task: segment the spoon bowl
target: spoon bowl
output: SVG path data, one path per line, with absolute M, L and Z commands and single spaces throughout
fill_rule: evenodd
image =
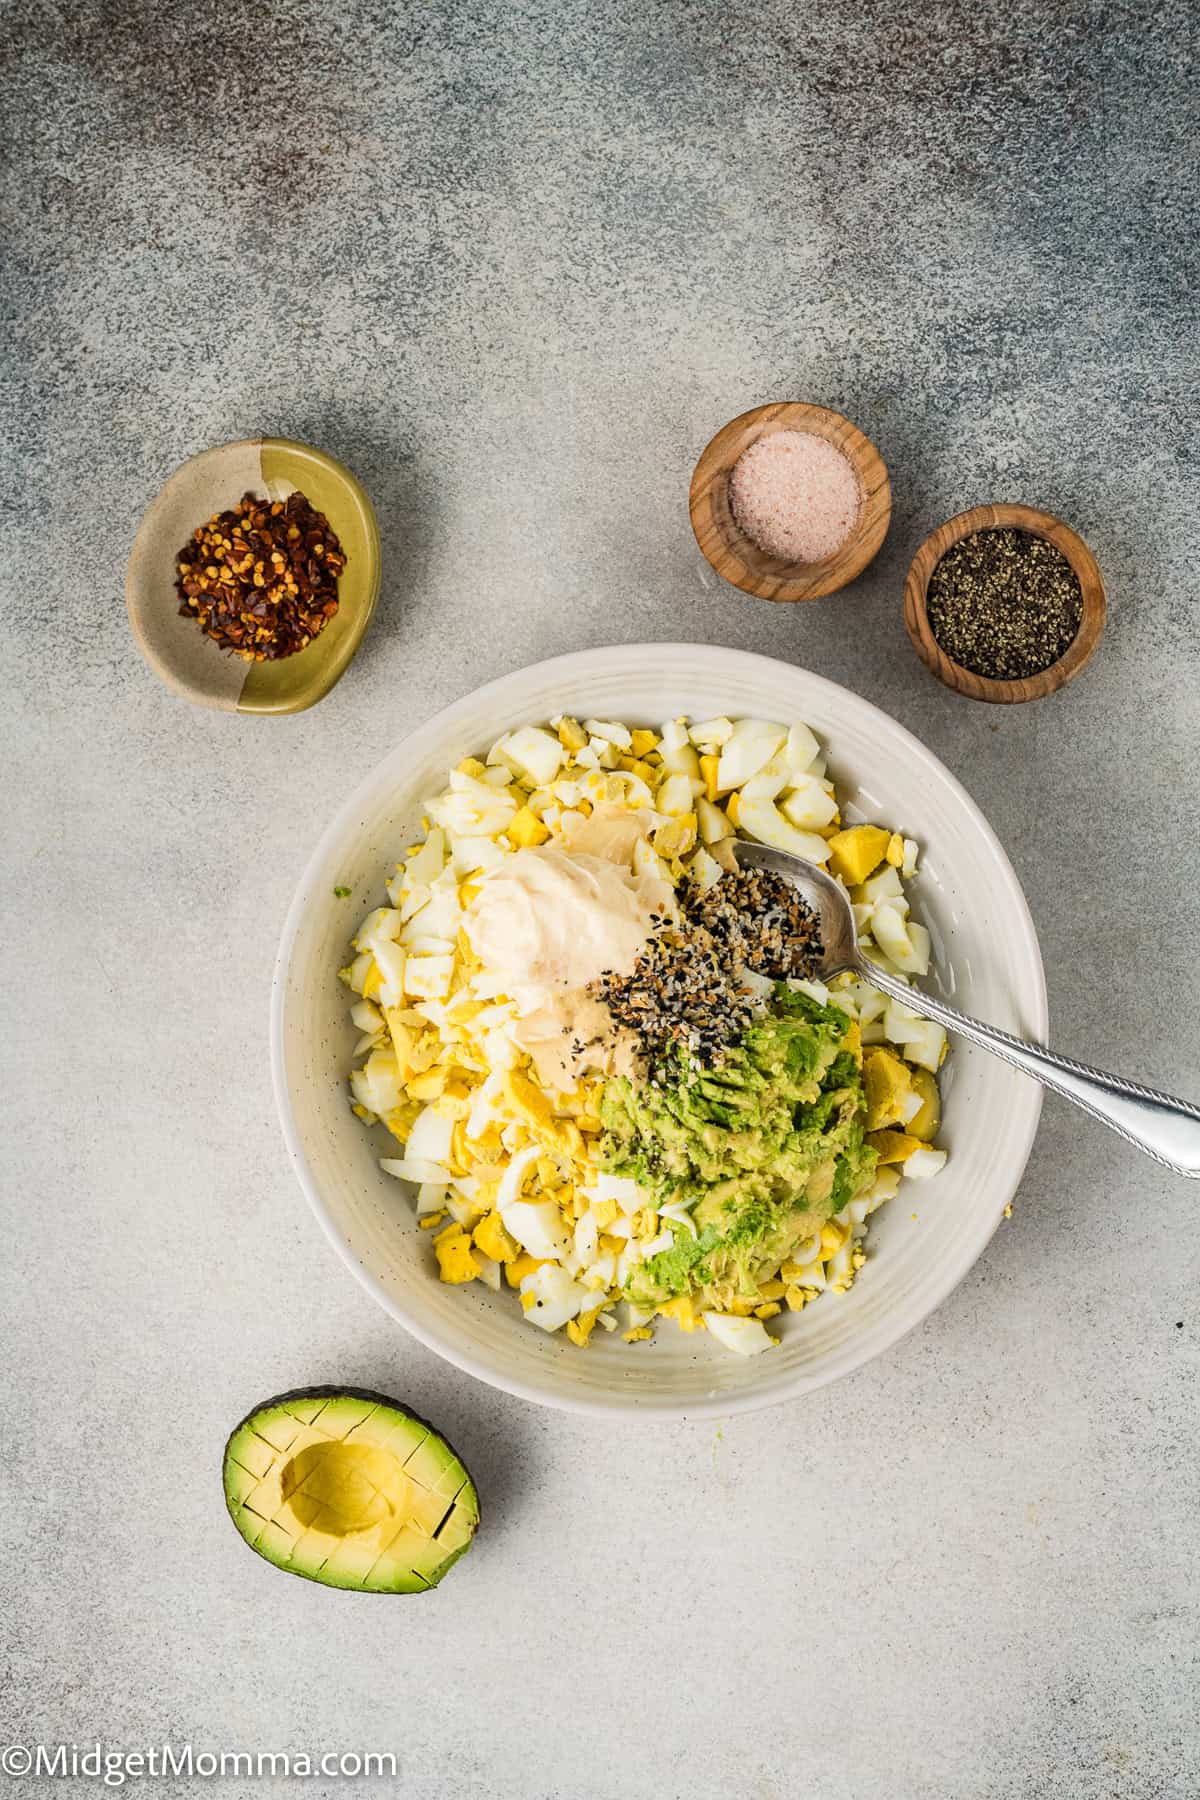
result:
M 739 867 L 759 869 L 779 875 L 798 888 L 817 918 L 821 943 L 820 979 L 828 981 L 838 974 L 851 971 L 872 979 L 872 968 L 859 948 L 852 906 L 845 889 L 822 867 L 791 854 L 757 842 L 737 838 L 732 846 Z
M 888 997 L 982 1047 L 1069 1100 L 1161 1164 L 1189 1177 L 1200 1178 L 1200 1108 L 1170 1095 L 1073 1060 L 966 1016 L 868 959 L 860 948 L 851 900 L 843 887 L 824 869 L 791 853 L 739 838 L 732 846 L 738 866 L 769 870 L 794 883 L 817 916 L 821 935 L 820 976 L 826 981 L 845 971 L 856 973 Z

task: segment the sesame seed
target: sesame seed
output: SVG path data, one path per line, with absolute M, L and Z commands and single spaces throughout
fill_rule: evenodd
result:
M 652 1083 L 659 1085 L 658 1067 L 670 1054 L 682 1052 L 705 1067 L 717 1064 L 755 1018 L 761 1004 L 745 983 L 746 972 L 775 980 L 811 978 L 820 965 L 822 946 L 817 918 L 791 883 L 771 871 L 750 869 L 726 874 L 706 891 L 690 885 L 682 894 L 678 920 L 661 919 L 630 974 L 618 977 L 606 970 L 592 986 L 592 993 L 607 1004 L 615 1024 L 632 1031 Z

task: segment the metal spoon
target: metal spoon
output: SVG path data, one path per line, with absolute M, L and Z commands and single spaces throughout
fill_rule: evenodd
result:
M 827 980 L 847 970 L 857 974 L 885 994 L 982 1047 L 1073 1102 L 1161 1164 L 1189 1177 L 1200 1177 L 1200 1108 L 1170 1095 L 1064 1057 L 965 1016 L 932 995 L 913 987 L 877 966 L 860 951 L 852 906 L 844 889 L 822 868 L 798 857 L 758 843 L 738 839 L 733 846 L 738 864 L 775 872 L 796 884 L 818 917 L 823 949 L 820 975 Z

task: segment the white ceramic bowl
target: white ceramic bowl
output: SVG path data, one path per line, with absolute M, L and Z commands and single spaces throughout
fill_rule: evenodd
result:
M 917 837 L 923 846 L 921 871 L 910 887 L 915 910 L 933 932 L 937 989 L 968 1011 L 1016 1033 L 1044 1038 L 1047 1020 L 1043 968 L 1027 904 L 1000 844 L 963 788 L 913 736 L 860 697 L 800 668 L 734 650 L 691 645 L 652 644 L 590 650 L 547 661 L 494 681 L 430 720 L 390 752 L 334 819 L 311 857 L 283 929 L 272 998 L 272 1066 L 284 1136 L 301 1184 L 332 1243 L 358 1279 L 415 1337 L 470 1374 L 532 1401 L 579 1411 L 676 1416 L 720 1415 L 763 1407 L 815 1389 L 887 1350 L 949 1294 L 983 1250 L 1021 1178 L 1040 1115 L 1041 1089 L 996 1059 L 957 1041 L 945 1066 L 943 1142 L 951 1153 L 946 1169 L 928 1184 L 912 1184 L 872 1218 L 866 1267 L 847 1296 L 828 1296 L 780 1322 L 781 1347 L 747 1360 L 664 1321 L 653 1344 L 625 1345 L 618 1334 L 596 1334 L 586 1351 L 527 1326 L 511 1295 L 439 1283 L 404 1187 L 378 1169 L 387 1133 L 366 1131 L 350 1112 L 345 1084 L 356 1034 L 347 1017 L 347 991 L 335 975 L 360 916 L 383 899 L 383 879 L 420 831 L 420 799 L 441 788 L 450 767 L 516 725 L 567 713 L 651 724 L 682 713 L 804 720 L 821 736 L 849 816 L 878 818 Z M 341 884 L 353 884 L 353 900 L 333 896 Z

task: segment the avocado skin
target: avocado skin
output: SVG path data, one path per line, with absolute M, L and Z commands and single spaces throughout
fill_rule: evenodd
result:
M 393 1397 L 371 1389 L 323 1384 L 318 1384 L 285 1391 L 269 1398 L 250 1409 L 230 1432 L 225 1444 L 226 1453 L 235 1436 L 256 1417 L 273 1408 L 303 1401 L 348 1399 L 385 1407 L 406 1417 L 444 1442 L 448 1443 L 443 1432 L 408 1406 Z M 473 1487 L 475 1483 L 458 1452 L 453 1450 Z
M 634 1304 L 652 1306 L 689 1291 L 732 1281 L 739 1295 L 754 1297 L 757 1273 L 774 1272 L 794 1247 L 815 1233 L 859 1191 L 874 1170 L 875 1154 L 864 1142 L 865 1102 L 857 1057 L 841 1047 L 850 1025 L 848 1015 L 779 983 L 768 1014 L 749 1029 L 726 1062 L 708 1070 L 677 1056 L 657 1084 L 638 1088 L 624 1079 L 608 1082 L 602 1104 L 604 1165 L 614 1173 L 634 1178 L 660 1202 L 680 1198 L 690 1205 L 698 1236 L 676 1233 L 676 1243 L 631 1273 L 625 1293 Z
M 328 1384 L 317 1384 L 279 1392 L 250 1409 L 228 1434 L 222 1453 L 223 1496 L 230 1519 L 239 1538 L 274 1568 L 320 1586 L 358 1593 L 404 1594 L 431 1591 L 470 1547 L 482 1517 L 476 1484 L 465 1462 L 441 1430 L 405 1404 L 377 1390 Z M 369 1587 L 350 1582 L 337 1582 L 295 1564 L 278 1562 L 268 1552 L 250 1541 L 237 1523 L 237 1505 L 224 1480 L 232 1448 L 240 1433 L 257 1419 L 274 1410 L 294 1403 L 347 1400 L 385 1408 L 425 1431 L 459 1463 L 474 1505 L 475 1521 L 467 1540 L 439 1563 L 436 1574 L 420 1587 L 389 1588 Z

